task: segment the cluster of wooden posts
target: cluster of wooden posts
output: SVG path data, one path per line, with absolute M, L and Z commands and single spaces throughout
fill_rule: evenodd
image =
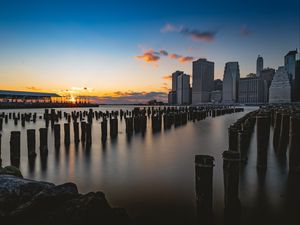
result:
M 270 126 L 273 126 L 273 147 L 278 157 L 285 158 L 287 154 L 287 150 L 289 147 L 289 172 L 295 174 L 300 174 L 300 109 L 293 107 L 274 107 L 268 106 L 252 112 L 248 113 L 233 124 L 228 128 L 229 140 L 229 150 L 223 152 L 224 198 L 224 208 L 225 222 L 232 224 L 238 224 L 241 207 L 239 197 L 239 173 L 240 167 L 244 165 L 247 161 L 247 151 L 255 125 L 256 123 L 257 145 L 257 169 L 266 171 L 267 165 L 268 148 L 270 133 Z M 212 224 L 213 200 L 213 179 L 212 181 L 214 162 L 214 157 L 207 155 L 195 155 L 196 184 L 196 189 L 197 211 L 201 224 Z
M 76 145 L 80 142 L 86 146 L 86 148 L 90 148 L 92 141 L 92 125 L 95 120 L 101 124 L 101 138 L 102 142 L 106 142 L 108 134 L 108 122 L 109 124 L 109 134 L 111 139 L 117 138 L 118 134 L 118 121 L 124 119 L 125 121 L 127 135 L 140 132 L 145 133 L 147 128 L 147 119 L 151 119 L 152 131 L 157 132 L 161 130 L 163 125 L 163 129 L 170 129 L 172 126 L 177 127 L 185 124 L 189 121 L 197 121 L 202 120 L 209 116 L 213 117 L 231 113 L 243 111 L 243 108 L 239 108 L 224 106 L 215 107 L 209 106 L 201 107 L 175 107 L 153 108 L 155 107 L 141 108 L 138 107 L 131 110 L 108 111 L 104 112 L 91 109 L 83 111 L 73 111 L 69 113 L 53 109 L 45 109 L 43 115 L 37 115 L 37 113 L 20 113 L 12 112 L 6 113 L 2 112 L 0 115 L 0 132 L 3 128 L 3 120 L 5 125 L 12 119 L 17 126 L 20 120 L 23 128 L 27 122 L 36 123 L 37 119 L 44 120 L 46 126 L 39 129 L 39 147 L 41 157 L 46 157 L 48 152 L 48 129 L 50 126 L 54 133 L 54 145 L 57 150 L 61 144 L 61 121 L 63 120 L 64 145 L 69 146 L 71 142 L 71 124 L 73 125 L 74 143 Z M 20 161 L 21 137 L 21 131 L 11 131 L 10 140 L 10 157 L 12 165 L 19 166 Z M 36 156 L 36 129 L 27 129 L 27 140 L 28 158 L 33 160 Z M 1 158 L 1 133 L 0 135 L 0 160 Z

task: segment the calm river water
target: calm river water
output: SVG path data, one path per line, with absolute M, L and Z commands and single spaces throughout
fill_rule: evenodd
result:
M 107 140 L 106 147 L 101 144 L 101 130 L 99 121 L 94 120 L 92 128 L 92 146 L 89 152 L 81 144 L 76 148 L 73 142 L 73 130 L 71 125 L 71 145 L 67 150 L 62 143 L 59 151 L 54 151 L 54 134 L 49 126 L 48 136 L 49 153 L 46 161 L 40 161 L 39 148 L 38 128 L 46 126 L 43 120 L 37 120 L 36 124 L 27 123 L 23 129 L 20 124 L 15 127 L 12 119 L 8 124 L 3 124 L 4 128 L 2 132 L 2 165 L 10 165 L 9 146 L 10 131 L 15 130 L 21 131 L 21 160 L 20 169 L 25 178 L 47 181 L 59 184 L 66 182 L 73 182 L 77 184 L 80 192 L 103 191 L 109 201 L 113 206 L 126 208 L 127 212 L 138 221 L 137 224 L 158 224 L 171 225 L 196 224 L 195 201 L 195 177 L 194 158 L 195 154 L 208 154 L 214 156 L 215 160 L 214 175 L 214 206 L 215 224 L 223 224 L 223 171 L 222 152 L 228 148 L 228 136 L 227 127 L 248 112 L 257 108 L 246 107 L 244 112 L 207 119 L 179 127 L 153 134 L 149 120 L 146 135 L 135 134 L 128 140 L 125 131 L 125 120 L 119 122 L 119 135 L 115 141 Z M 242 219 L 241 224 L 294 224 L 300 211 L 297 204 L 292 205 L 295 201 L 294 197 L 296 193 L 295 188 L 297 184 L 288 174 L 288 163 L 284 160 L 278 160 L 270 143 L 268 151 L 268 168 L 265 174 L 258 173 L 256 169 L 256 134 L 254 133 L 250 144 L 248 164 L 242 168 L 240 178 L 240 198 L 242 206 Z M 33 168 L 29 166 L 27 155 L 26 129 L 35 128 L 37 132 L 37 157 Z M 36 112 L 41 116 L 45 110 L 40 109 L 25 110 L 0 110 L 7 112 L 11 111 L 20 112 Z M 120 109 L 119 107 L 100 107 L 94 109 L 103 111 Z M 83 109 L 60 109 L 69 112 Z M 133 109 L 125 105 L 122 109 Z

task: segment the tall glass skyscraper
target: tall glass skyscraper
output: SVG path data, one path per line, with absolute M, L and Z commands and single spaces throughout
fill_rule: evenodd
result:
M 238 96 L 240 73 L 239 66 L 238 62 L 227 62 L 225 66 L 223 80 L 223 103 L 234 103 L 238 101 Z

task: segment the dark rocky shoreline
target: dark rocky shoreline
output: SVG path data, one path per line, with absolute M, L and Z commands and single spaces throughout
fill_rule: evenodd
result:
M 92 192 L 85 194 L 78 193 L 77 186 L 73 183 L 67 183 L 60 185 L 56 185 L 52 183 L 30 180 L 22 178 L 19 173 L 13 174 L 9 168 L 6 175 L 3 168 L 0 177 L 0 218 L 1 224 L 16 225 L 79 225 L 83 224 L 87 225 L 102 224 L 123 225 L 132 224 L 131 220 L 124 209 L 118 208 L 112 208 L 107 201 L 103 192 Z

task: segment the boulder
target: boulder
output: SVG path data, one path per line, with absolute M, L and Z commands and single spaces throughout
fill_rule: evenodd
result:
M 114 208 L 110 206 L 102 192 L 92 192 L 85 194 L 78 193 L 77 186 L 72 183 L 67 183 L 57 186 L 51 183 L 30 180 L 10 175 L 0 175 L 0 218 L 1 224 L 20 225 L 79 225 L 83 224 L 88 225 L 105 224 L 110 225 L 126 225 L 132 224 L 131 220 L 124 209 Z

